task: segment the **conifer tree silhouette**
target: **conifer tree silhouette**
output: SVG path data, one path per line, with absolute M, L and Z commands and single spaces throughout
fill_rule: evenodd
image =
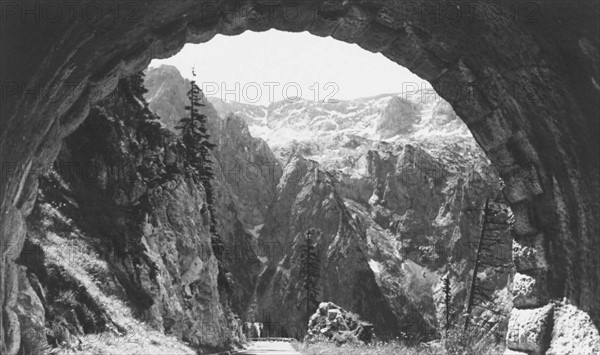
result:
M 318 296 L 319 290 L 317 285 L 320 277 L 320 259 L 317 249 L 316 242 L 323 233 L 318 229 L 310 228 L 305 232 L 305 241 L 299 247 L 299 274 L 303 289 L 303 295 L 301 299 L 305 304 L 306 309 L 307 323 L 311 313 L 311 309 L 315 309 L 319 305 Z
M 217 231 L 217 221 L 216 217 L 214 195 L 212 183 L 214 176 L 213 163 L 210 157 L 212 150 L 217 146 L 209 141 L 210 135 L 207 128 L 207 117 L 198 110 L 205 105 L 201 102 L 203 96 L 202 92 L 196 83 L 195 78 L 196 77 L 194 69 L 192 69 L 193 79 L 190 83 L 190 89 L 187 94 L 189 102 L 185 107 L 187 114 L 185 117 L 181 118 L 176 128 L 180 130 L 183 143 L 186 149 L 187 159 L 188 162 L 187 171 L 197 183 L 201 183 L 204 188 L 206 193 L 207 207 L 210 214 L 210 230 L 213 236 L 212 247 L 218 259 L 220 260 L 223 252 L 223 243 Z

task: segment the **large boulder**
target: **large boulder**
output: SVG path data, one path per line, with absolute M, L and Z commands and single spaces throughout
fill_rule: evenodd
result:
M 349 312 L 331 302 L 321 302 L 318 308 L 313 315 L 309 318 L 308 329 L 306 339 L 312 341 L 319 339 L 326 339 L 333 340 L 338 344 L 347 342 L 358 341 L 369 343 L 373 337 L 373 325 L 367 322 L 363 322 L 356 314 Z

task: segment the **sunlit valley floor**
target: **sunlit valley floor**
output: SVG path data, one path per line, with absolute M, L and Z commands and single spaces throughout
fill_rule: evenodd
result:
M 301 305 L 302 283 L 298 251 L 309 227 L 321 231 L 315 241 L 319 257 L 318 299 L 331 302 L 373 324 L 376 340 L 393 340 L 372 354 L 394 353 L 427 343 L 429 353 L 448 352 L 446 348 L 434 345 L 447 323 L 462 329 L 476 247 L 481 231 L 482 210 L 487 198 L 496 210 L 505 210 L 500 179 L 462 121 L 432 90 L 405 96 L 390 94 L 335 103 L 305 101 L 272 103 L 268 106 L 251 105 L 208 98 L 203 109 L 213 144 L 215 214 L 220 245 L 217 249 L 206 211 L 206 191 L 184 174 L 185 154 L 176 127 L 185 110 L 189 84 L 174 67 L 164 66 L 147 70 L 144 81 L 148 106 L 137 97 L 132 79 L 122 80 L 117 91 L 91 110 L 87 121 L 64 143 L 54 168 L 40 181 L 38 198 L 28 222 L 28 236 L 20 260 L 29 288 L 21 294 L 36 293 L 43 304 L 19 298 L 23 316 L 32 327 L 46 327 L 47 338 L 30 344 L 30 349 L 46 348 L 48 340 L 55 353 L 113 354 L 118 353 L 210 353 L 243 346 L 254 324 L 262 324 L 262 336 L 302 338 L 307 330 L 307 314 Z M 472 312 L 472 322 L 479 331 L 473 337 L 502 345 L 511 303 L 507 286 L 511 278 L 509 228 L 498 228 L 493 236 L 497 241 L 492 254 L 503 267 L 480 267 L 477 285 L 485 292 Z M 372 353 L 357 345 L 344 345 L 344 354 Z M 313 354 L 321 345 L 299 347 L 302 353 Z

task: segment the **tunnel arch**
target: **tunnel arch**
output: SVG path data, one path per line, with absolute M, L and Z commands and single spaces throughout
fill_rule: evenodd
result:
M 18 332 L 7 328 L 15 323 L 16 260 L 26 234 L 24 219 L 31 211 L 37 188 L 37 173 L 55 159 L 61 143 L 86 117 L 90 107 L 114 90 L 119 78 L 144 69 L 152 58 L 165 58 L 179 51 L 185 43 L 202 43 L 219 34 L 234 35 L 247 31 L 264 31 L 271 29 L 293 32 L 307 31 L 318 36 L 329 36 L 382 54 L 430 82 L 442 98 L 448 101 L 467 125 L 506 183 L 505 194 L 516 216 L 513 252 L 517 273 L 513 287 L 516 305 L 511 315 L 507 340 L 509 349 L 541 353 L 551 346 L 554 300 L 565 299 L 589 315 L 597 328 L 600 323 L 600 255 L 598 131 L 600 80 L 597 22 L 598 4 L 586 1 L 576 8 L 562 2 L 509 3 L 488 1 L 439 3 L 427 1 L 393 2 L 380 0 L 364 1 L 244 1 L 152 1 L 144 3 L 86 2 L 51 19 L 40 4 L 38 18 L 30 21 L 23 5 L 4 6 L 2 63 L 3 93 L 0 150 L 2 161 L 2 278 L 0 284 L 4 344 L 11 355 Z M 533 311 L 538 322 L 528 321 Z

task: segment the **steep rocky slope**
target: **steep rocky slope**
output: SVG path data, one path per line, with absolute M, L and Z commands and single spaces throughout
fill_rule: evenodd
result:
M 145 86 L 148 91 L 145 96 L 146 100 L 148 101 L 150 110 L 160 117 L 161 119 L 171 131 L 175 131 L 180 119 L 184 116 L 186 103 L 187 93 L 189 89 L 189 81 L 183 78 L 177 69 L 172 66 L 163 65 L 157 68 L 148 68 L 145 82 Z
M 88 119 L 64 144 L 52 171 L 41 181 L 39 196 L 28 224 L 29 228 L 28 240 L 21 259 L 28 268 L 34 287 L 46 310 L 45 318 L 50 330 L 49 339 L 56 344 L 98 353 L 104 351 L 126 351 L 125 344 L 137 344 L 146 352 L 179 350 L 192 353 L 182 342 L 202 353 L 225 349 L 243 340 L 240 322 L 230 310 L 229 286 L 224 265 L 216 257 L 212 249 L 208 221 L 202 212 L 207 203 L 204 188 L 186 176 L 183 169 L 185 146 L 130 92 L 127 80 L 122 80 L 118 90 L 91 111 Z M 112 342 L 103 336 L 114 337 Z
M 375 324 L 377 334 L 389 336 L 393 334 L 399 334 L 401 322 L 398 310 L 393 308 L 376 282 L 374 273 L 369 264 L 367 236 L 361 222 L 349 209 L 335 188 L 335 181 L 327 172 L 321 171 L 312 162 L 300 157 L 293 157 L 286 167 L 278 188 L 278 198 L 270 211 L 269 218 L 260 233 L 261 241 L 283 246 L 283 252 L 264 265 L 257 289 L 260 316 L 264 321 L 277 325 L 276 332 L 286 332 L 295 336 L 303 334 L 299 330 L 305 327 L 305 311 L 299 302 L 302 291 L 302 281 L 299 276 L 299 269 L 305 267 L 298 260 L 296 245 L 304 243 L 304 234 L 309 227 L 319 228 L 322 234 L 317 243 L 317 249 L 321 251 L 321 266 L 319 282 L 320 299 L 330 301 L 359 314 Z M 419 323 L 423 330 L 422 314 L 410 304 L 403 294 L 393 296 L 402 305 L 407 318 Z
M 324 170 L 314 161 L 293 157 L 287 165 L 278 188 L 278 197 L 260 234 L 260 241 L 285 246 L 282 254 L 263 266 L 257 290 L 259 309 L 264 320 L 285 328 L 282 332 L 294 333 L 304 322 L 304 310 L 297 306 L 302 289 L 297 256 L 293 253 L 304 240 L 304 232 L 311 227 L 320 229 L 323 233 L 318 242 L 322 264 L 318 286 L 321 300 L 331 301 L 358 314 L 375 324 L 375 333 L 383 338 L 403 334 L 427 338 L 434 337 L 442 322 L 443 298 L 440 279 L 448 274 L 451 280 L 453 324 L 460 325 L 473 259 L 474 249 L 480 230 L 480 212 L 486 197 L 496 198 L 500 189 L 490 183 L 492 176 L 482 177 L 482 171 L 451 172 L 443 163 L 420 148 L 410 145 L 397 145 L 393 151 L 369 151 L 352 166 L 352 171 Z M 510 305 L 505 289 L 509 271 L 497 272 L 486 269 L 482 278 L 492 290 L 490 306 L 495 313 L 482 314 L 484 308 L 475 311 L 488 332 L 494 327 L 495 336 L 502 338 Z M 507 261 L 511 260 L 508 229 L 498 236 L 501 241 L 496 256 Z M 457 169 L 467 161 L 453 161 Z
M 214 151 L 215 180 L 214 184 L 218 230 L 225 244 L 223 260 L 231 272 L 231 291 L 234 297 L 233 308 L 242 315 L 251 306 L 255 281 L 259 270 L 260 260 L 263 254 L 258 244 L 256 232 L 265 222 L 265 214 L 276 195 L 276 186 L 282 174 L 282 167 L 263 140 L 251 137 L 245 122 L 234 115 L 222 119 L 217 117 L 210 126 L 211 139 L 217 146 Z M 247 320 L 254 321 L 254 319 L 243 317 Z
M 207 116 L 207 122 L 210 139 L 216 146 L 213 152 L 213 158 L 215 174 L 214 185 L 218 225 L 217 229 L 225 244 L 223 262 L 230 272 L 228 275 L 233 301 L 232 305 L 237 314 L 244 315 L 253 304 L 255 283 L 260 267 L 260 258 L 264 257 L 264 253 L 257 240 L 257 232 L 264 223 L 265 213 L 275 197 L 277 184 L 282 174 L 282 166 L 263 139 L 252 137 L 246 121 L 228 110 L 222 115 L 215 109 L 223 106 L 213 106 L 212 101 L 202 98 L 203 106 L 199 110 Z M 163 66 L 146 70 L 145 85 L 148 91 L 145 95 L 150 109 L 158 115 L 165 114 L 161 119 L 173 134 L 178 135 L 177 123 L 185 114 L 184 108 L 190 83 L 181 76 L 174 67 Z M 244 319 L 252 322 L 256 319 L 252 315 Z M 244 105 L 235 105 L 238 109 Z

